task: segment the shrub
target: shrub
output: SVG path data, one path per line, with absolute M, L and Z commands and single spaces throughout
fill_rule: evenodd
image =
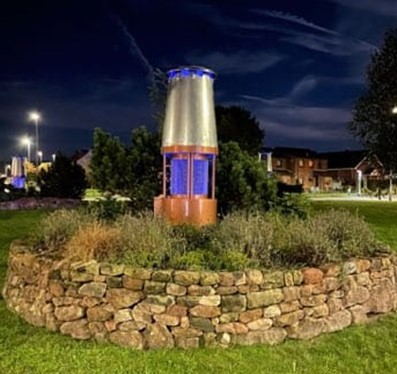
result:
M 127 213 L 129 209 L 128 206 L 128 202 L 124 201 L 119 201 L 112 197 L 107 195 L 104 200 L 90 201 L 86 203 L 86 211 L 92 214 L 100 220 L 106 220 L 110 221 L 115 220 L 120 216 Z
M 180 238 L 172 234 L 172 227 L 161 219 L 154 217 L 152 213 L 145 212 L 135 216 L 128 214 L 121 217 L 115 222 L 115 226 L 120 230 L 120 246 L 121 250 L 119 260 L 124 261 L 134 266 L 159 268 L 157 267 L 167 267 L 171 257 L 175 250 L 180 244 Z
M 330 261 L 335 250 L 334 242 L 328 238 L 323 230 L 318 230 L 311 220 L 303 220 L 295 218 L 285 221 L 285 226 L 276 232 L 276 237 L 273 246 L 273 250 L 271 254 L 272 264 L 277 266 L 316 266 Z
M 295 215 L 301 218 L 307 218 L 310 206 L 310 202 L 308 198 L 304 195 L 299 194 L 295 193 L 284 193 L 282 196 L 277 198 L 272 208 L 272 209 L 285 215 Z
M 211 248 L 211 243 L 213 236 L 214 232 L 216 229 L 216 225 L 197 227 L 190 225 L 180 225 L 172 227 L 172 233 L 175 237 L 179 238 L 178 244 L 178 250 L 186 252 L 194 250 L 194 251 L 201 250 L 206 250 Z
M 75 198 L 80 198 L 83 194 L 87 185 L 84 169 L 79 165 L 60 153 L 58 153 L 54 162 L 47 171 L 43 170 L 39 173 L 38 181 L 41 196 L 46 197 Z
M 312 226 L 318 231 L 320 231 L 334 243 L 334 252 L 329 260 L 332 261 L 339 261 L 350 257 L 359 256 L 370 256 L 379 251 L 384 251 L 388 249 L 376 240 L 374 235 L 364 220 L 356 214 L 341 210 L 331 210 L 322 212 L 311 218 Z
M 245 254 L 248 258 L 255 259 L 265 266 L 271 265 L 270 251 L 274 230 L 274 223 L 271 218 L 279 217 L 275 215 L 259 213 L 251 214 L 246 214 L 238 212 L 225 217 L 219 224 L 217 229 L 214 233 L 212 244 L 213 249 L 220 254 L 231 251 Z
M 177 269 L 184 270 L 199 270 L 207 268 L 207 262 L 206 255 L 205 251 L 194 250 L 187 252 L 176 252 L 170 260 L 170 267 Z
M 68 241 L 75 233 L 80 228 L 95 220 L 93 216 L 81 210 L 72 210 L 60 209 L 45 216 L 31 233 L 28 239 L 34 250 L 39 252 L 43 251 L 60 252 Z
M 95 221 L 78 228 L 66 245 L 64 253 L 65 257 L 69 258 L 73 260 L 88 261 L 92 259 L 99 261 L 115 259 L 120 247 L 119 248 L 120 238 L 120 229 Z

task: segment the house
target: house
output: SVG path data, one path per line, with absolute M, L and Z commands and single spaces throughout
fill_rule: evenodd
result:
M 328 160 L 328 166 L 327 175 L 333 178 L 333 189 L 341 188 L 344 186 L 356 186 L 359 181 L 362 181 L 362 187 L 366 188 L 373 182 L 380 181 L 385 179 L 385 170 L 383 165 L 376 155 L 369 155 L 367 151 L 363 150 L 355 150 L 353 151 L 347 150 L 345 151 L 321 153 L 321 156 Z
M 380 181 L 385 179 L 385 171 L 383 165 L 376 156 L 370 156 L 367 151 L 362 150 L 354 151 L 346 151 L 319 153 L 305 148 L 276 147 L 272 148 L 264 148 L 259 158 L 267 162 L 268 171 L 274 174 L 279 181 L 290 185 L 301 184 L 305 191 L 313 191 L 318 190 L 327 191 L 340 189 L 347 186 L 354 187 L 358 186 L 358 182 L 362 188 L 370 187 L 371 183 Z
M 92 157 L 92 150 L 88 150 L 90 151 L 83 151 L 75 157 L 76 161 L 77 164 L 81 166 L 84 170 L 87 176 L 89 175 L 90 171 L 90 164 Z
M 332 189 L 332 179 L 326 174 L 328 167 L 327 159 L 316 152 L 312 150 L 304 148 L 281 147 L 265 148 L 261 154 L 261 159 L 267 159 L 268 170 L 276 175 L 278 180 L 283 183 L 292 185 L 297 184 L 301 184 L 306 191 L 311 191 L 315 189 L 328 190 Z

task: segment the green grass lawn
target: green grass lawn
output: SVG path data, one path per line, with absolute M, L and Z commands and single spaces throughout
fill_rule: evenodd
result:
M 282 373 L 350 373 L 397 373 L 397 315 L 391 315 L 369 325 L 352 327 L 347 330 L 318 338 L 310 342 L 290 341 L 275 347 L 260 346 L 252 347 L 237 347 L 230 349 L 203 349 L 183 351 L 178 349 L 153 351 L 136 351 L 108 344 L 100 345 L 93 342 L 82 342 L 37 328 L 31 326 L 6 309 L 4 300 L 0 300 L 0 373 L 186 373 Z M 314 209 L 323 209 L 331 207 L 342 207 L 355 210 L 366 217 L 378 236 L 397 248 L 397 240 L 392 237 L 397 235 L 397 204 L 315 202 Z M 5 276 L 7 254 L 9 245 L 13 239 L 21 238 L 26 231 L 34 226 L 40 217 L 41 212 L 0 212 L 0 280 L 1 284 Z

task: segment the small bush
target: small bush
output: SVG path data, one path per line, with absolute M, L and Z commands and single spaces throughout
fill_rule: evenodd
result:
M 335 243 L 327 237 L 323 231 L 317 229 L 311 220 L 303 220 L 294 218 L 285 222 L 285 226 L 274 235 L 276 236 L 271 255 L 273 265 L 284 266 L 314 266 L 331 261 L 333 253 L 335 252 Z
M 214 232 L 216 229 L 216 225 L 200 227 L 196 227 L 191 225 L 179 225 L 172 228 L 172 235 L 180 239 L 179 243 L 178 250 L 182 251 L 201 250 L 205 250 L 211 248 L 211 243 L 213 236 Z
M 128 212 L 128 202 L 122 201 L 118 201 L 110 196 L 106 196 L 104 200 L 91 201 L 86 204 L 86 209 L 89 213 L 94 215 L 100 220 L 106 220 L 110 221 L 115 220 L 120 216 Z
M 310 202 L 308 198 L 304 195 L 296 193 L 285 193 L 276 200 L 276 204 L 274 204 L 273 209 L 274 210 L 288 216 L 291 215 L 295 215 L 301 218 L 307 218 L 310 206 Z
M 225 252 L 238 252 L 243 254 L 247 257 L 258 261 L 265 266 L 271 265 L 270 250 L 274 232 L 274 222 L 271 218 L 276 218 L 276 215 L 259 213 L 251 214 L 245 214 L 241 213 L 235 213 L 225 217 L 219 224 L 217 229 L 214 233 L 213 237 L 212 246 L 215 252 L 221 255 Z
M 30 243 L 35 251 L 44 251 L 61 252 L 65 245 L 78 229 L 88 224 L 94 220 L 93 216 L 81 210 L 72 210 L 60 209 L 49 214 L 42 219 L 39 224 L 30 234 L 28 238 L 29 243 Z
M 161 219 L 154 217 L 152 213 L 144 213 L 134 216 L 128 214 L 121 217 L 115 222 L 115 226 L 120 230 L 120 245 L 121 249 L 119 261 L 124 261 L 134 266 L 159 268 L 157 267 L 167 267 L 171 257 L 176 249 L 181 243 L 181 239 L 172 234 L 172 227 Z
M 206 255 L 205 251 L 194 250 L 189 252 L 176 252 L 170 259 L 170 267 L 173 268 L 183 270 L 199 270 L 207 268 L 207 262 Z
M 73 260 L 88 261 L 92 259 L 99 261 L 115 259 L 120 247 L 120 229 L 95 221 L 79 228 L 74 234 L 68 242 L 65 247 L 64 255 Z
M 378 251 L 384 251 L 388 249 L 376 240 L 374 235 L 364 220 L 356 214 L 341 210 L 331 210 L 320 213 L 311 218 L 313 228 L 320 232 L 334 243 L 334 252 L 330 256 L 330 261 L 340 261 L 347 258 L 357 256 L 369 256 L 373 255 Z

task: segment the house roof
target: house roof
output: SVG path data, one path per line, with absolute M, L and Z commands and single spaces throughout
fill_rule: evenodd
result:
M 328 169 L 338 169 L 355 168 L 368 154 L 368 152 L 364 150 L 355 150 L 351 151 L 349 150 L 345 150 L 347 151 L 331 152 L 323 153 L 320 155 L 324 158 L 328 159 Z
M 284 147 L 275 147 L 273 148 L 264 148 L 263 151 L 264 153 L 268 152 L 272 152 L 272 156 L 278 158 L 291 157 L 291 156 L 295 157 L 304 158 L 322 158 L 318 153 L 312 150 L 306 148 Z

